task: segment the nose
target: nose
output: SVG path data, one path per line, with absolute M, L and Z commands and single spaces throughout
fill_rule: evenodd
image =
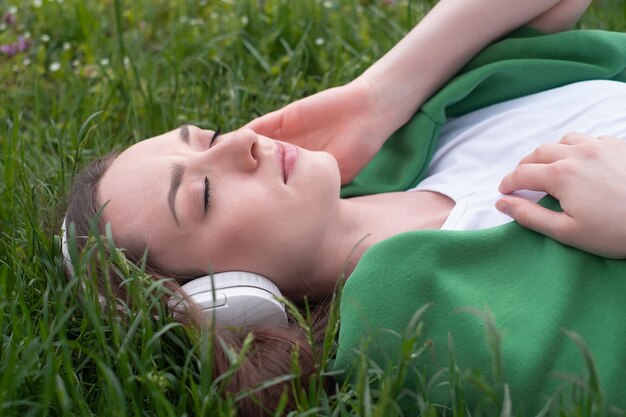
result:
M 213 153 L 217 161 L 226 161 L 230 166 L 234 165 L 236 169 L 247 171 L 252 171 L 256 169 L 258 165 L 258 157 L 259 139 L 256 133 L 250 129 L 243 128 L 224 135 L 221 140 L 210 148 L 207 153 Z

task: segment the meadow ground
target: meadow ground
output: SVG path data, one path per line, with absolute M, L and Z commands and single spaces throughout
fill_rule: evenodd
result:
M 351 80 L 385 52 L 424 15 L 433 2 L 397 0 L 316 0 L 133 0 L 0 0 L 0 317 L 0 415 L 112 415 L 233 415 L 237 400 L 252 393 L 223 394 L 227 377 L 211 378 L 210 335 L 185 328 L 160 314 L 157 289 L 136 269 L 123 266 L 131 294 L 137 305 L 128 320 L 121 320 L 114 310 L 101 308 L 90 284 L 83 289 L 78 279 L 68 280 L 63 274 L 58 237 L 67 191 L 76 171 L 93 158 L 188 122 L 207 128 L 235 129 L 254 117 L 309 94 Z M 379 379 L 378 389 L 344 384 L 327 393 L 321 389 L 327 363 L 323 362 L 309 392 L 298 392 L 296 415 L 391 416 L 399 413 L 394 406 L 402 373 L 397 368 L 383 369 L 363 367 L 361 381 Z M 420 404 L 423 414 L 482 415 L 509 415 L 514 407 L 502 381 L 488 378 L 484 383 L 485 400 L 479 409 L 464 404 L 462 392 L 469 383 L 465 370 L 449 373 L 451 408 L 429 403 L 426 397 Z M 575 378 L 570 395 L 544 410 L 547 415 L 610 415 L 616 412 L 603 402 L 591 377 Z M 583 18 L 579 27 L 626 31 L 626 2 L 622 0 L 598 0 Z M 102 241 L 83 260 L 84 265 L 110 261 L 102 258 Z M 232 368 L 238 367 L 243 356 L 233 351 Z

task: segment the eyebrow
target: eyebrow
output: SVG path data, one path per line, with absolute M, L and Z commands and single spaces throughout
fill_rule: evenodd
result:
M 175 208 L 175 201 L 177 192 L 181 184 L 182 180 L 185 170 L 184 166 L 179 164 L 174 164 L 172 168 L 171 175 L 170 189 L 169 190 L 167 199 L 168 201 L 169 208 L 176 223 L 180 227 Z
M 189 144 L 189 129 L 187 124 L 183 124 L 179 129 L 179 136 L 180 140 L 188 144 Z

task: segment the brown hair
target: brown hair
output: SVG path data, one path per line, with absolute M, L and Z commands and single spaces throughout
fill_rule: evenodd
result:
M 317 365 L 319 361 L 314 352 L 321 352 L 326 327 L 328 303 L 319 301 L 313 310 L 313 347 L 304 329 L 291 320 L 288 328 L 267 327 L 244 330 L 227 329 L 217 326 L 211 329 L 215 337 L 226 343 L 214 343 L 214 370 L 215 376 L 225 373 L 231 366 L 223 345 L 240 351 L 245 338 L 251 330 L 254 336 L 253 343 L 245 361 L 229 381 L 226 392 L 235 394 L 255 387 L 275 377 L 292 374 L 292 354 L 298 358 L 300 386 L 306 390 L 310 379 L 317 371 Z M 79 253 L 85 248 L 89 234 L 91 221 L 97 218 L 97 232 L 104 235 L 105 225 L 98 213 L 101 207 L 98 198 L 98 189 L 101 178 L 117 156 L 116 152 L 94 160 L 80 172 L 70 193 L 66 222 L 67 226 L 74 223 Z M 288 408 L 294 408 L 293 393 L 291 389 L 291 380 L 283 383 L 275 384 L 253 394 L 254 398 L 248 396 L 238 403 L 238 411 L 242 416 L 263 416 L 274 410 L 284 392 L 289 396 Z M 174 276 L 153 261 L 141 246 L 135 242 L 116 242 L 124 247 L 124 243 L 130 246 L 124 248 L 124 254 L 127 260 L 139 265 L 143 259 L 146 263 L 145 271 L 155 277 L 183 278 Z M 116 273 L 108 273 L 114 297 L 129 302 L 126 290 L 120 285 L 122 278 Z M 182 317 L 178 314 L 174 314 L 175 318 L 187 325 L 196 326 L 203 325 L 197 309 L 192 308 Z M 184 295 L 178 283 L 172 279 L 163 282 L 170 291 Z M 97 272 L 97 286 L 100 293 L 104 294 L 105 283 L 103 281 L 105 274 Z

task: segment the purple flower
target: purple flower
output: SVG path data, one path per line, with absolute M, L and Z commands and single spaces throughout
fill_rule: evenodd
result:
M 20 36 L 17 41 L 16 44 L 18 53 L 19 52 L 24 52 L 28 50 L 30 46 L 30 44 L 29 40 L 22 36 Z
M 17 41 L 12 43 L 0 45 L 0 53 L 9 56 L 7 57 L 11 57 L 19 53 L 24 52 L 28 50 L 30 46 L 30 41 L 24 37 L 20 36 Z
M 10 12 L 6 12 L 4 16 L 4 21 L 7 25 L 7 26 L 11 27 L 15 26 L 16 23 L 16 19 L 14 14 Z
M 17 52 L 17 46 L 14 44 L 3 44 L 5 45 L 0 45 L 0 52 L 10 57 L 16 54 Z

